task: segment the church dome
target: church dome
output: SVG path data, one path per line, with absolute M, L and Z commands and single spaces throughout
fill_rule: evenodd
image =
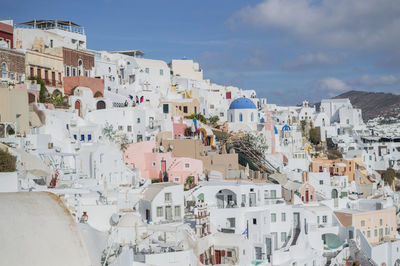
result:
M 230 105 L 229 109 L 257 109 L 255 105 L 250 99 L 243 97 L 242 98 L 238 98 L 233 101 Z
M 290 131 L 291 129 L 291 127 L 286 124 L 282 127 L 282 131 Z

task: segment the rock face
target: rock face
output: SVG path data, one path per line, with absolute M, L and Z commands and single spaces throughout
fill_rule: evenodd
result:
M 334 97 L 336 99 L 345 98 L 349 98 L 351 102 L 354 107 L 362 109 L 362 114 L 364 121 L 380 116 L 387 117 L 393 116 L 397 116 L 400 112 L 400 95 L 390 94 L 392 93 L 372 92 L 354 91 L 350 91 Z

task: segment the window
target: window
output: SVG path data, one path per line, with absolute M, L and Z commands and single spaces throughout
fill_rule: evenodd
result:
M 164 73 L 163 69 L 160 69 L 160 76 L 163 76 L 164 74 Z
M 210 109 L 214 109 L 214 105 L 212 104 L 210 104 Z
M 169 113 L 169 105 L 167 104 L 163 104 L 163 113 Z
M 286 221 L 286 213 L 281 213 L 281 221 L 284 222 Z
M 145 68 L 145 72 L 148 73 L 149 73 L 149 68 Z
M 91 134 L 88 134 L 88 141 L 91 141 L 92 137 Z
M 175 206 L 175 217 L 180 217 L 181 215 L 181 211 L 180 206 Z
M 34 75 L 34 68 L 32 67 L 30 67 L 30 76 L 33 77 Z
M 118 125 L 118 130 L 121 131 L 123 130 L 123 126 L 121 124 L 119 127 Z
M 140 124 L 141 120 L 140 118 L 137 118 L 137 123 Z
M 72 68 L 72 76 L 76 76 L 76 68 Z
M 132 126 L 128 125 L 127 127 L 127 131 L 130 132 L 132 132 Z
M 185 166 L 184 164 L 185 168 L 189 168 L 190 166 L 190 164 L 189 163 L 185 163 Z
M 281 242 L 285 242 L 286 240 L 286 232 L 281 232 Z
M 255 258 L 256 260 L 260 260 L 264 259 L 262 257 L 262 248 L 260 247 L 255 247 Z
M 163 207 L 157 207 L 157 217 L 163 217 Z
M 271 223 L 275 223 L 276 221 L 276 213 L 271 213 Z
M 384 220 L 380 219 L 380 226 L 384 225 L 383 224 L 383 221 Z
M 50 40 L 50 48 L 53 48 L 53 40 Z
M 82 134 L 80 139 L 81 141 L 85 141 L 85 135 Z
M 232 251 L 227 251 L 227 257 L 230 257 L 228 258 L 232 257 Z
M 251 113 L 251 120 L 253 123 L 254 119 L 254 113 Z
M 239 121 L 242 122 L 243 120 L 243 114 L 241 113 L 239 113 Z
M 156 166 L 156 162 L 152 162 L 152 166 L 155 167 Z
M 371 231 L 369 229 L 367 232 L 367 238 L 370 238 L 371 236 Z
M 257 223 L 257 219 L 255 218 L 253 218 L 253 224 L 256 225 Z
M 6 63 L 2 63 L 1 67 L 2 77 L 3 78 L 7 78 L 7 67 Z
M 365 227 L 365 220 L 361 220 L 361 227 Z
M 374 229 L 374 237 L 377 237 L 378 233 L 377 229 Z
M 165 202 L 171 202 L 171 193 L 165 193 Z
M 324 180 L 320 180 L 319 183 L 321 185 L 323 185 L 324 182 L 322 181 Z
M 37 77 L 41 77 L 41 70 L 39 67 L 37 70 Z
M 391 228 L 387 227 L 385 229 L 385 235 L 390 235 L 390 229 Z
M 77 139 L 77 135 L 75 133 L 73 136 L 76 141 Z
M 323 216 L 322 217 L 322 221 L 323 223 L 327 223 L 327 216 L 325 215 Z
M 183 107 L 183 112 L 186 113 L 188 113 L 188 107 L 186 106 Z
M 246 195 L 244 194 L 242 194 L 242 204 L 245 205 L 246 203 Z
M 275 199 L 276 197 L 276 190 L 271 190 L 271 198 Z

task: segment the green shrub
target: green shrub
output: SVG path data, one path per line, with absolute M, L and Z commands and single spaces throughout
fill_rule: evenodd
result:
M 0 149 L 0 172 L 12 172 L 16 171 L 16 157 L 11 155 L 11 154 L 6 151 Z

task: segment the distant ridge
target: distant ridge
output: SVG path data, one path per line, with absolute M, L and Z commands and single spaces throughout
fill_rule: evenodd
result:
M 336 99 L 345 98 L 349 98 L 352 104 L 356 108 L 360 108 L 362 111 L 363 120 L 366 121 L 373 118 L 380 116 L 387 117 L 393 116 L 397 116 L 400 112 L 400 95 L 396 95 L 391 93 L 375 92 L 370 92 L 358 91 L 352 90 L 336 96 L 332 98 Z

